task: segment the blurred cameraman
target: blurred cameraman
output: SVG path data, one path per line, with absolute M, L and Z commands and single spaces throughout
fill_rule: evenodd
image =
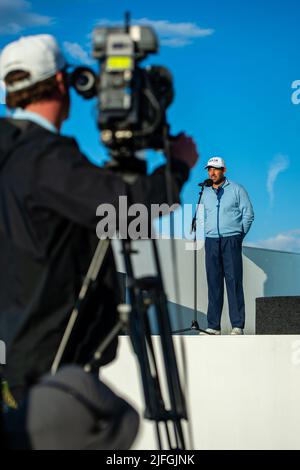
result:
M 70 103 L 68 75 L 66 69 L 67 63 L 54 37 L 47 35 L 37 35 L 22 38 L 5 46 L 0 59 L 0 72 L 6 86 L 8 108 L 15 109 L 11 118 L 0 119 L 0 338 L 7 343 L 7 365 L 4 372 L 14 397 L 19 401 L 26 390 L 28 377 L 38 378 L 50 368 L 78 294 L 98 242 L 95 231 L 97 222 L 96 209 L 101 203 L 111 203 L 117 208 L 119 197 L 128 193 L 132 202 L 167 203 L 164 169 L 160 168 L 150 176 L 140 176 L 135 183 L 127 187 L 122 178 L 106 169 L 96 167 L 82 154 L 75 140 L 60 134 L 61 125 L 68 118 Z M 78 332 L 78 349 L 69 356 L 68 361 L 82 363 L 87 360 L 93 348 L 110 331 L 116 320 L 116 307 L 119 301 L 115 266 L 111 251 L 101 271 L 101 283 L 88 299 L 85 329 Z M 174 203 L 178 200 L 180 191 L 198 157 L 194 142 L 183 134 L 172 145 L 172 182 L 175 189 Z M 108 363 L 115 357 L 117 340 L 104 353 L 102 364 Z

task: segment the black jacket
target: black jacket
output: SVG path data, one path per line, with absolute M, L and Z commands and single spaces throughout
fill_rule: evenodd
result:
M 28 375 L 40 376 L 50 368 L 69 317 L 77 298 L 81 284 L 97 245 L 96 226 L 100 219 L 96 217 L 96 207 L 102 203 L 111 203 L 117 208 L 119 195 L 126 195 L 127 188 L 121 177 L 105 169 L 94 166 L 82 155 L 74 139 L 55 134 L 31 122 L 0 119 L 0 339 L 5 341 L 7 346 L 7 363 L 5 374 L 11 386 L 24 386 Z M 115 266 L 110 252 L 102 268 L 100 283 L 91 291 L 85 310 L 85 317 L 79 327 L 67 360 L 82 363 L 88 359 L 93 349 L 110 330 L 116 321 L 116 306 L 119 301 Z M 130 196 L 133 202 L 145 203 L 148 199 L 156 203 L 166 202 L 164 171 L 160 170 L 149 177 L 141 176 L 130 188 Z M 182 185 L 188 176 L 188 168 L 178 161 L 174 166 L 173 181 L 177 188 L 177 198 Z M 115 357 L 116 340 L 107 351 L 102 362 L 107 363 Z

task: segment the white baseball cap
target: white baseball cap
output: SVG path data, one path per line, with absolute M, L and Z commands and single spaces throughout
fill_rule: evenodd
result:
M 224 159 L 223 159 L 220 157 L 213 157 L 209 159 L 205 168 L 206 169 L 210 167 L 217 168 L 224 168 L 226 167 Z
M 44 35 L 25 36 L 7 45 L 3 50 L 0 57 L 0 77 L 3 81 L 9 73 L 14 71 L 21 70 L 29 73 L 30 77 L 6 86 L 7 92 L 13 92 L 25 89 L 37 83 L 53 76 L 59 71 L 66 67 L 67 63 L 59 47 L 55 38 L 51 35 L 43 34 Z

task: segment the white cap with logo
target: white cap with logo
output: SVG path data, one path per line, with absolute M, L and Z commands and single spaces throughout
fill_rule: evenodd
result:
M 51 35 L 43 34 L 44 35 L 25 36 L 7 45 L 3 50 L 0 57 L 0 77 L 3 81 L 10 72 L 19 71 L 24 71 L 30 73 L 29 77 L 6 86 L 7 92 L 13 92 L 25 89 L 37 83 L 53 76 L 59 71 L 63 70 L 68 65 L 59 47 L 55 38 Z
M 220 157 L 213 157 L 209 159 L 205 168 L 206 169 L 210 167 L 217 168 L 224 168 L 226 167 L 224 159 L 223 159 Z

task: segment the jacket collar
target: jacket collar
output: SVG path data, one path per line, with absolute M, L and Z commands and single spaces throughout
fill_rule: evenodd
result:
M 58 131 L 52 123 L 45 118 L 40 115 L 36 113 L 27 111 L 20 108 L 17 108 L 14 112 L 12 116 L 13 120 L 14 119 L 28 120 L 54 133 L 58 133 Z
M 231 184 L 227 177 L 226 177 L 225 181 L 223 185 L 223 187 L 225 187 Z

